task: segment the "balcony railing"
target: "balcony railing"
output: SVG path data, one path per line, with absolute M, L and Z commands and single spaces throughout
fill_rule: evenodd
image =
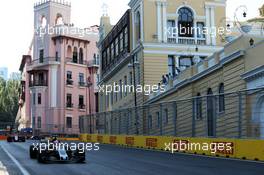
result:
M 79 82 L 79 86 L 81 87 L 85 87 L 86 86 L 85 82 Z
M 66 81 L 66 85 L 73 85 L 73 80 L 71 79 L 67 79 Z
M 73 108 L 74 104 L 73 106 L 73 103 L 66 103 L 66 108 Z
M 39 80 L 37 81 L 30 81 L 29 84 L 30 87 L 39 86 L 48 86 L 48 85 L 47 81 L 43 80 Z
M 71 63 L 83 65 L 87 65 L 89 63 L 85 60 L 77 59 L 77 60 L 71 57 L 67 57 L 66 59 L 65 57 L 65 61 L 68 63 Z
M 95 59 L 88 61 L 88 67 L 99 67 L 99 60 L 98 59 Z
M 45 64 L 49 64 L 55 62 L 60 62 L 60 58 L 58 57 L 48 57 L 44 58 L 41 58 L 32 60 L 29 64 L 31 66 L 35 66 Z
M 79 109 L 85 109 L 85 105 L 83 104 L 79 104 L 78 108 L 79 106 Z
M 181 44 L 188 45 L 206 45 L 206 40 L 205 38 L 201 38 L 185 37 L 176 37 L 178 38 L 172 37 L 174 38 L 168 38 L 167 41 L 169 43 Z

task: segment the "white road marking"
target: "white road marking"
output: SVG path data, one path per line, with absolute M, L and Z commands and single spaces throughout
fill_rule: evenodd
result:
M 16 159 L 4 148 L 1 144 L 1 146 L 4 151 L 9 157 L 16 165 L 19 169 L 23 175 L 30 175 L 30 174 Z
M 3 175 L 9 175 L 9 174 L 6 168 L 2 163 L 0 160 L 0 174 Z

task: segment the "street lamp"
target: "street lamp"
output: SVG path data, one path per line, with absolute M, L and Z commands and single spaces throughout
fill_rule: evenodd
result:
M 128 68 L 132 68 L 133 79 L 133 83 L 134 89 L 137 89 L 136 88 L 136 79 L 135 72 L 136 66 L 137 68 L 140 64 L 138 60 L 134 58 L 136 57 L 134 55 L 132 58 L 132 64 L 131 61 L 128 65 Z M 134 101 L 135 109 L 136 121 L 135 126 L 136 124 L 136 135 L 140 134 L 139 133 L 139 129 L 138 127 L 139 121 L 137 111 L 137 95 L 135 90 L 134 91 Z

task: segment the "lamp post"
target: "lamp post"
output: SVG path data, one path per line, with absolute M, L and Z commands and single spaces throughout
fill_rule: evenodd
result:
M 87 86 L 88 90 L 88 94 L 89 108 L 89 130 L 91 135 L 92 131 L 92 123 L 91 119 L 92 121 L 91 112 L 91 94 L 90 96 L 91 92 L 90 88 L 92 87 L 93 83 L 92 84 L 91 79 L 89 76 L 88 78 Z
M 130 68 L 132 68 L 133 83 L 134 89 L 134 100 L 135 110 L 136 124 L 135 122 L 136 128 L 136 135 L 140 134 L 139 133 L 139 129 L 138 124 L 139 124 L 139 120 L 137 112 L 137 96 L 135 88 L 136 90 L 136 74 L 135 76 L 136 72 L 135 70 L 139 65 L 139 63 L 137 59 L 136 60 L 134 55 L 132 58 L 132 63 L 129 63 L 128 66 Z

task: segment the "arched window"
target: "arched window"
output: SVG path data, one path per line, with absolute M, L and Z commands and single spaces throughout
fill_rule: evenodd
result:
M 214 102 L 215 104 L 214 99 L 213 92 L 211 88 L 209 88 L 207 92 L 208 97 L 207 98 L 207 122 L 208 136 L 215 136 L 215 111 Z
M 67 49 L 67 58 L 70 58 L 72 55 L 72 50 L 71 46 L 68 46 Z
M 78 52 L 76 47 L 74 47 L 73 56 L 72 60 L 74 64 L 75 63 L 78 63 Z
M 182 37 L 193 37 L 194 33 L 193 28 L 194 19 L 193 12 L 191 11 L 192 10 L 186 7 L 182 7 L 184 8 L 180 8 L 178 12 L 179 17 L 178 20 L 178 26 L 179 36 Z
M 224 89 L 224 85 L 222 82 L 219 86 L 219 112 L 224 112 L 225 110 L 225 100 Z
M 141 20 L 140 12 L 137 12 L 136 14 L 136 18 L 135 22 L 136 30 L 135 29 L 136 33 L 136 41 L 139 41 L 141 38 L 141 23 L 140 18 Z
M 63 25 L 64 24 L 63 19 L 61 14 L 57 14 L 57 17 L 55 21 L 55 25 Z
M 41 18 L 41 22 L 40 20 L 41 26 L 43 28 L 45 28 L 47 24 L 47 20 L 45 16 L 43 15 Z
M 84 49 L 80 48 L 79 53 L 79 64 L 83 64 L 83 50 Z
M 195 100 L 195 111 L 196 115 L 195 115 L 197 120 L 202 119 L 202 100 L 201 95 L 202 94 L 198 93 Z

